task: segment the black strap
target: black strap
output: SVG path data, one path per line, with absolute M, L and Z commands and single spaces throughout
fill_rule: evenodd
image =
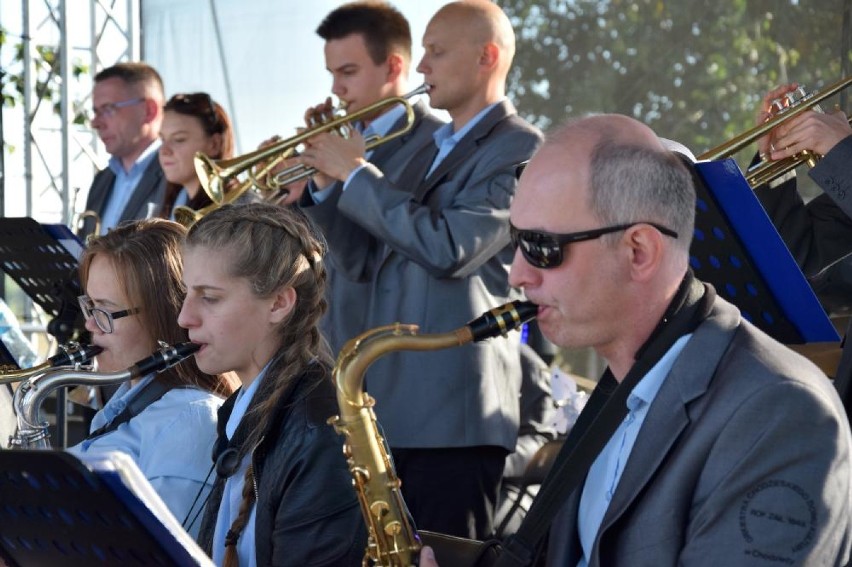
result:
M 158 380 L 154 379 L 143 388 L 111 422 L 90 433 L 86 438 L 88 440 L 98 437 L 116 430 L 120 425 L 127 422 L 140 413 L 151 404 L 160 399 L 171 387 Z
M 547 532 L 553 519 L 577 487 L 581 486 L 592 464 L 627 414 L 626 402 L 633 388 L 662 357 L 681 336 L 693 331 L 708 314 L 715 296 L 713 288 L 697 281 L 688 273 L 665 315 L 649 339 L 637 354 L 637 360 L 620 385 L 607 368 L 568 436 L 541 488 L 517 532 L 504 543 L 504 549 L 496 565 L 500 567 L 527 566 L 535 559 L 537 546 Z

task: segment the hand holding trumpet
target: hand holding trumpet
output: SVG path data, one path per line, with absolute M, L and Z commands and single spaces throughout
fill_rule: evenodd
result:
M 813 110 L 808 110 L 793 118 L 784 122 L 758 140 L 758 151 L 769 160 L 779 160 L 808 151 L 821 155 L 828 153 L 838 142 L 852 134 L 852 128 L 846 115 L 839 109 L 829 114 Z M 798 90 L 798 84 L 793 83 L 777 87 L 765 95 L 756 123 L 761 124 L 772 118 L 787 106 L 786 95 Z

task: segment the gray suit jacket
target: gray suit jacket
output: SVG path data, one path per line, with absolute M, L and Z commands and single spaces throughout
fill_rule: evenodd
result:
M 158 156 L 155 155 L 145 171 L 130 200 L 121 215 L 119 222 L 130 220 L 149 218 L 158 214 L 163 200 L 167 181 L 159 163 Z M 95 211 L 102 216 L 115 181 L 115 175 L 109 167 L 97 172 L 89 191 L 86 204 L 86 210 Z M 94 220 L 88 217 L 78 235 L 83 239 L 94 231 Z
M 852 251 L 852 135 L 840 142 L 810 170 L 809 174 L 825 192 L 812 200 L 806 206 L 797 191 L 795 176 L 775 187 L 764 185 L 754 190 L 756 194 L 804 273 L 808 276 L 812 276 L 829 266 Z
M 512 256 L 509 244 L 508 209 L 516 184 L 514 167 L 529 158 L 541 142 L 541 133 L 518 117 L 508 101 L 494 107 L 459 143 L 432 174 L 424 178 L 437 150 L 432 140 L 426 140 L 396 184 L 371 164 L 359 171 L 337 201 L 337 210 L 364 229 L 371 239 L 328 239 L 349 278 L 371 283 L 365 329 L 397 322 L 419 324 L 421 334 L 450 332 L 487 310 L 519 296 L 508 286 L 507 275 Z M 520 376 L 517 332 L 508 337 L 434 352 L 395 352 L 380 358 L 366 374 L 366 389 L 377 399 L 376 412 L 392 448 L 425 448 L 497 445 L 513 451 L 518 433 Z
M 322 230 L 331 244 L 327 263 L 328 271 L 327 294 L 329 309 L 321 323 L 321 328 L 334 353 L 338 352 L 348 340 L 367 330 L 367 310 L 369 303 L 371 286 L 368 281 L 349 278 L 342 270 L 338 243 L 354 239 L 375 250 L 380 244 L 368 232 L 345 216 L 338 214 L 337 206 L 342 190 L 343 182 L 336 182 L 329 197 L 317 205 L 306 190 L 298 203 L 303 210 Z M 432 114 L 424 103 L 419 102 L 414 105 L 415 121 L 411 130 L 404 135 L 384 143 L 375 149 L 369 159 L 391 182 L 398 182 L 403 171 L 424 145 L 433 139 L 432 134 L 443 123 Z M 399 130 L 404 123 L 404 116 L 394 126 L 391 131 Z
M 742 319 L 737 309 L 718 297 L 711 314 L 696 330 L 664 382 L 646 417 L 595 541 L 590 565 L 635 567 L 669 565 L 709 566 L 793 565 L 846 565 L 852 539 L 852 442 L 844 410 L 830 382 L 813 364 L 777 343 Z M 576 529 L 580 490 L 574 493 L 551 527 L 548 566 L 575 566 L 582 553 Z

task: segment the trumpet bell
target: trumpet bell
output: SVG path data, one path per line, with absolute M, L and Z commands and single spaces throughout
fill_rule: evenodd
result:
M 265 147 L 230 159 L 213 160 L 201 152 L 195 155 L 194 166 L 202 188 L 214 203 L 190 215 L 188 211 L 181 212 L 181 224 L 189 226 L 207 213 L 225 204 L 234 202 L 246 192 L 253 189 L 268 194 L 277 199 L 286 186 L 317 173 L 314 168 L 302 165 L 289 167 L 276 174 L 272 174 L 285 160 L 298 156 L 299 148 L 312 137 L 325 132 L 341 132 L 355 122 L 379 114 L 396 105 L 404 105 L 406 121 L 403 127 L 382 136 L 372 137 L 366 141 L 366 150 L 371 150 L 380 145 L 405 134 L 412 129 L 415 121 L 415 114 L 410 98 L 428 91 L 428 85 L 423 85 L 402 96 L 385 98 L 356 112 L 337 117 L 312 127 L 292 137 L 276 142 Z M 243 174 L 247 177 L 232 188 L 233 181 Z M 175 218 L 179 214 L 176 207 Z

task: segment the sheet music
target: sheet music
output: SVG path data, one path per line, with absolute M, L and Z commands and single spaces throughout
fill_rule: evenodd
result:
M 129 491 L 125 494 L 116 494 L 123 500 L 133 496 L 159 520 L 163 526 L 200 566 L 210 567 L 214 565 L 210 559 L 194 540 L 184 529 L 148 481 L 130 456 L 116 451 L 98 452 L 75 455 L 84 465 L 109 483 L 112 487 L 116 486 L 115 480 Z

